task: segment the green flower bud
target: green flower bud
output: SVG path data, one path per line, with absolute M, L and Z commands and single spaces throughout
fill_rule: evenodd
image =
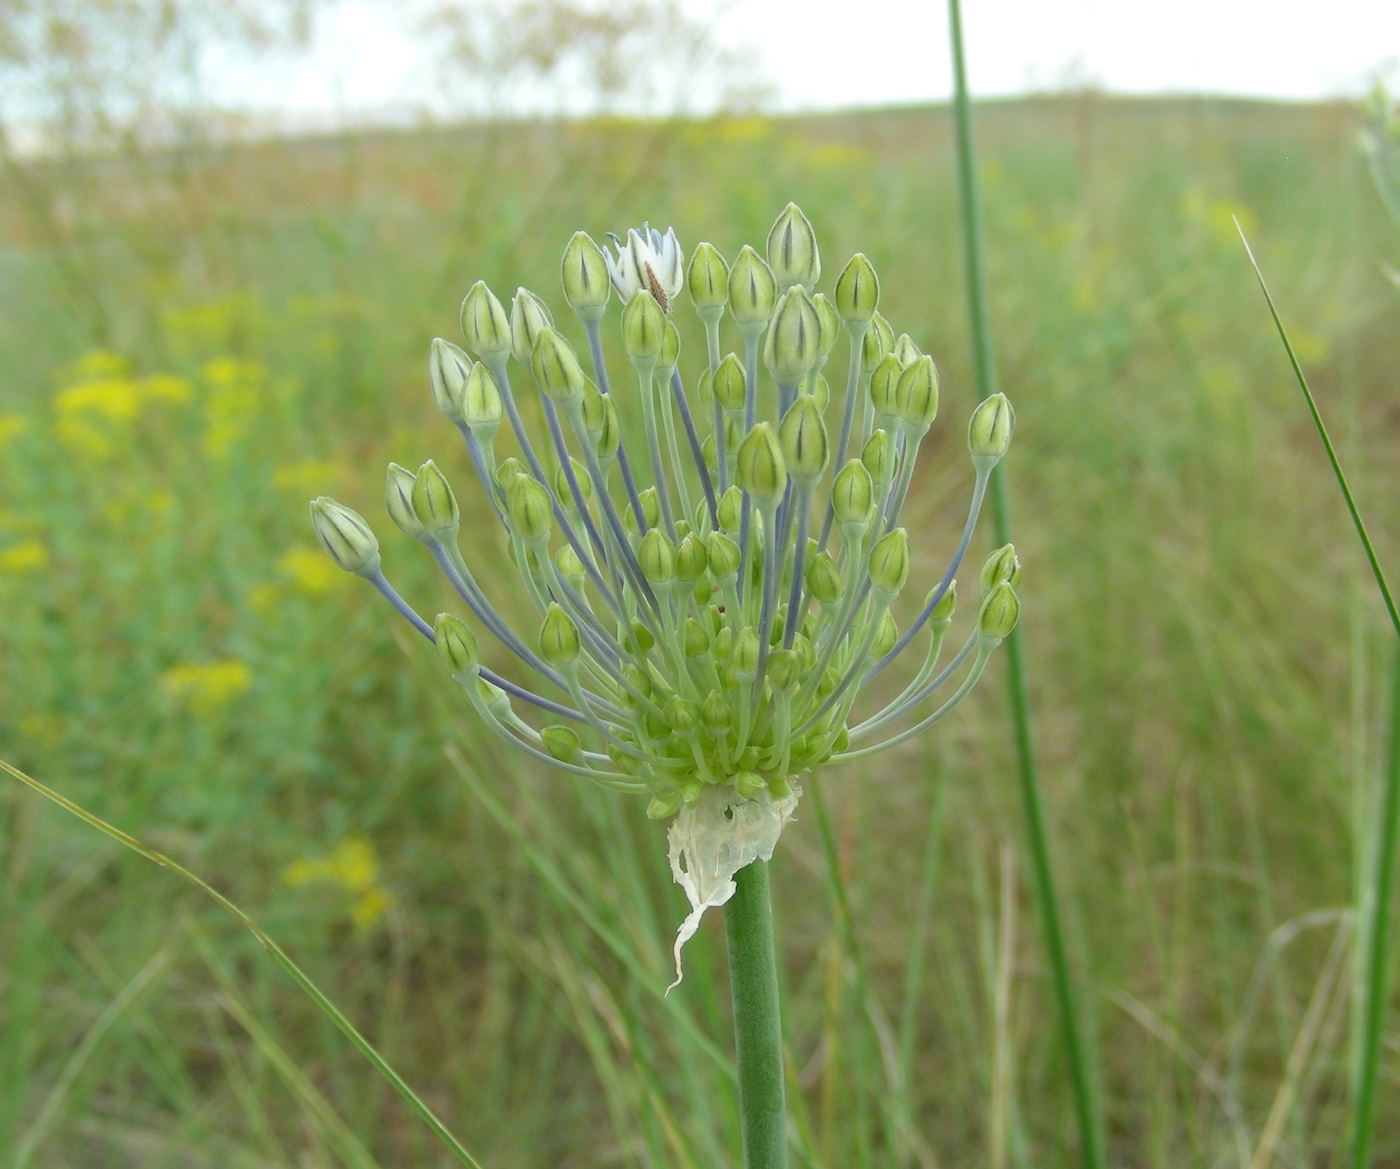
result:
M 835 288 L 835 305 L 841 319 L 846 322 L 871 322 L 878 305 L 880 292 L 878 279 L 872 264 L 863 253 L 856 253 L 849 261 L 838 277 Z
M 369 526 L 357 513 L 326 496 L 321 496 L 310 503 L 310 515 L 317 538 L 323 549 L 338 567 L 353 574 L 370 577 L 379 570 L 378 542 Z
M 451 538 L 459 527 L 460 513 L 455 496 L 448 481 L 432 459 L 422 464 L 416 476 L 412 496 L 413 509 L 426 534 L 438 539 Z
M 674 529 L 674 534 L 676 542 L 683 541 L 692 531 L 692 527 L 688 520 L 682 518 L 675 521 Z
M 830 389 L 828 381 L 824 376 L 818 375 L 813 388 L 812 396 L 816 403 L 819 410 L 824 414 L 830 402 Z
M 585 504 L 591 501 L 593 494 L 592 483 L 583 464 L 571 456 L 570 461 L 575 479 L 582 499 Z M 555 497 L 561 501 L 568 501 L 568 506 L 573 506 L 573 495 L 569 484 L 565 468 L 562 464 L 556 468 L 553 476 Z
M 819 327 L 818 352 L 820 358 L 826 358 L 837 343 L 841 330 L 841 322 L 834 305 L 825 293 L 814 293 L 811 299 L 817 314 Z
M 439 412 L 451 421 L 460 421 L 463 416 L 462 402 L 464 386 L 470 369 L 473 363 L 467 354 L 457 346 L 441 338 L 435 338 L 430 345 L 429 369 L 431 390 L 434 403 Z
M 821 271 L 820 259 L 815 233 L 810 222 L 795 203 L 789 202 L 771 228 L 767 241 L 768 262 L 780 288 L 785 289 L 795 285 L 815 286 Z
M 444 612 L 437 615 L 434 626 L 436 648 L 448 672 L 455 680 L 462 681 L 475 675 L 479 668 L 478 644 L 475 635 L 466 623 L 452 614 Z
M 831 498 L 834 515 L 840 524 L 864 523 L 869 513 L 874 491 L 871 471 L 861 459 L 850 459 L 833 479 Z
M 862 450 L 861 460 L 875 482 L 884 482 L 889 454 L 889 445 L 887 433 L 882 429 L 875 429 Z
M 907 530 L 901 527 L 893 530 L 877 541 L 871 550 L 869 564 L 869 576 L 874 589 L 891 597 L 899 593 L 907 580 L 909 569 L 909 555 Z
M 772 316 L 777 293 L 776 281 L 769 267 L 752 247 L 745 244 L 729 273 L 728 287 L 730 312 L 741 331 L 766 325 Z
M 511 708 L 509 698 L 502 689 L 483 678 L 477 677 L 477 690 L 487 708 L 498 719 L 505 719 L 511 714 Z
M 882 618 L 879 629 L 871 648 L 871 655 L 876 658 L 882 658 L 892 650 L 898 639 L 898 627 L 892 614 L 887 609 Z
M 792 793 L 792 787 L 786 778 L 775 776 L 768 780 L 767 787 L 772 798 L 780 800 L 788 798 Z
M 551 327 L 543 327 L 536 334 L 530 361 L 531 372 L 541 391 L 554 402 L 568 402 L 583 394 L 585 376 L 572 348 L 566 340 Z
M 1005 639 L 1014 629 L 1019 619 L 1020 603 L 1016 591 L 1008 581 L 1002 581 L 995 586 L 983 601 L 978 617 L 978 630 L 981 637 L 997 641 Z
M 686 619 L 683 634 L 684 651 L 687 657 L 697 657 L 708 652 L 710 648 L 712 640 L 709 633 L 701 623 L 694 616 Z
M 727 579 L 735 576 L 739 570 L 741 558 L 740 550 L 733 539 L 721 532 L 711 532 L 707 539 L 708 566 L 717 581 L 723 582 Z
M 677 695 L 668 700 L 663 710 L 664 719 L 671 729 L 682 735 L 689 735 L 697 728 L 700 718 L 700 707 L 695 703 L 684 699 Z
M 722 312 L 728 298 L 729 268 L 721 253 L 711 243 L 701 242 L 696 248 L 690 263 L 687 276 L 687 287 L 694 306 L 701 315 Z
M 1018 588 L 1021 580 L 1021 567 L 1013 544 L 1008 543 L 989 555 L 980 572 L 979 583 L 981 594 L 984 599 L 999 584 L 1003 582 L 1009 583 L 1013 589 Z
M 725 410 L 739 410 L 744 407 L 746 396 L 746 377 L 742 363 L 736 354 L 730 353 L 722 359 L 715 373 L 712 384 L 715 397 Z
M 551 603 L 542 624 L 539 636 L 540 655 L 547 664 L 556 668 L 573 667 L 580 655 L 580 636 L 576 625 L 573 620 L 558 603 Z
M 585 574 L 585 569 L 583 563 L 570 545 L 565 543 L 554 553 L 554 562 L 556 569 L 561 577 L 577 590 L 582 587 Z
M 950 623 L 956 608 L 956 580 L 953 580 L 930 614 L 930 622 L 944 628 Z M 926 605 L 931 598 L 935 590 L 931 590 L 925 601 Z
M 831 554 L 824 550 L 808 561 L 805 571 L 805 580 L 810 595 L 821 603 L 828 605 L 833 604 L 840 598 L 842 591 L 841 575 Z
M 726 452 L 736 452 L 743 437 L 740 426 L 741 412 L 726 412 L 724 424 L 726 447 Z
M 708 555 L 704 540 L 696 533 L 687 533 L 681 541 L 677 549 L 675 564 L 675 574 L 678 579 L 684 582 L 698 581 L 708 566 Z
M 619 450 L 621 439 L 620 421 L 617 414 L 616 407 L 611 395 L 600 395 L 602 410 L 603 424 L 596 440 L 596 451 L 600 459 L 609 459 L 615 456 Z
M 528 477 L 529 473 L 525 465 L 519 458 L 509 457 L 499 464 L 495 477 L 497 488 L 503 495 L 507 493 L 510 485 L 518 477 L 524 475 Z
M 862 341 L 861 369 L 864 373 L 871 373 L 892 350 L 894 343 L 894 335 L 891 327 L 882 315 L 877 312 L 872 317 L 871 326 L 867 331 Z
M 712 642 L 711 652 L 713 657 L 721 661 L 727 661 L 732 654 L 733 636 L 732 629 L 726 626 L 717 633 Z
M 510 319 L 511 352 L 517 362 L 525 368 L 530 368 L 535 341 L 542 329 L 553 328 L 552 317 L 547 306 L 537 295 L 520 286 L 513 300 Z
M 624 351 L 634 362 L 655 364 L 661 353 L 666 339 L 666 315 L 654 297 L 644 289 L 638 289 L 627 303 L 623 311 L 621 327 Z
M 547 489 L 531 476 L 522 474 L 516 476 L 506 489 L 506 501 L 507 511 L 514 534 L 531 547 L 540 547 L 548 541 L 552 528 L 552 499 Z
M 679 332 L 672 320 L 667 318 L 665 323 L 664 340 L 661 352 L 657 360 L 657 370 L 662 371 L 673 370 L 678 363 L 680 351 L 680 339 Z
M 815 662 L 815 653 L 808 638 L 801 633 L 794 635 L 791 648 L 797 656 L 804 670 L 810 670 Z
M 605 746 L 605 751 L 618 770 L 627 775 L 637 775 L 641 765 L 639 760 L 631 754 L 614 744 L 610 743 Z M 656 818 L 665 818 L 664 814 Z M 647 812 L 650 812 L 650 804 Z M 673 810 L 675 805 L 671 805 Z
M 1003 393 L 996 393 L 983 400 L 974 412 L 970 421 L 968 443 L 975 463 L 979 460 L 988 460 L 993 464 L 1005 455 L 1010 443 L 1015 423 L 1014 409 Z
M 472 285 L 462 304 L 460 314 L 460 326 L 469 349 L 483 359 L 499 357 L 511 350 L 511 323 L 501 303 L 484 282 L 479 280 Z
M 479 362 L 472 364 L 462 391 L 461 412 L 463 421 L 479 439 L 489 445 L 494 439 L 499 429 L 503 410 L 503 403 L 494 377 L 484 363 Z
M 771 654 L 766 667 L 766 675 L 775 690 L 782 692 L 792 689 L 800 680 L 802 671 L 801 658 L 792 649 L 780 649 Z
M 800 393 L 783 418 L 779 430 L 781 450 L 789 473 L 795 482 L 804 487 L 813 487 L 824 472 L 829 460 L 829 445 L 827 431 L 819 408 L 813 397 Z
M 772 504 L 781 500 L 786 484 L 786 468 L 781 447 L 771 425 L 765 421 L 756 424 L 744 439 L 738 450 L 737 467 L 739 484 L 757 501 Z
M 938 375 L 932 358 L 926 355 L 919 358 L 900 374 L 895 393 L 898 414 L 903 421 L 916 431 L 923 432 L 932 424 L 938 410 Z
M 820 353 L 821 327 L 817 311 L 807 290 L 799 285 L 795 285 L 779 298 L 765 339 L 764 362 L 775 380 L 781 384 L 796 385 L 816 364 Z
M 898 359 L 891 353 L 873 371 L 870 384 L 870 398 L 877 417 L 890 417 L 898 414 L 898 402 L 897 391 L 902 369 Z
M 562 281 L 566 300 L 579 318 L 586 322 L 595 322 L 601 319 L 611 294 L 611 281 L 602 251 L 586 232 L 578 231 L 573 235 L 564 253 L 562 263 Z
M 641 506 L 642 518 L 649 529 L 657 526 L 660 519 L 659 496 L 655 487 L 647 487 L 638 494 L 638 501 Z M 626 530 L 633 535 L 640 535 L 635 511 L 629 508 L 624 511 L 624 525 Z
M 553 724 L 541 729 L 541 744 L 546 753 L 556 760 L 566 763 L 573 763 L 581 753 L 582 747 L 577 733 L 570 728 L 560 724 Z
M 924 354 L 906 333 L 898 337 L 891 351 L 900 364 L 901 368 L 905 368 Z
M 717 513 L 720 530 L 733 534 L 739 530 L 742 516 L 742 489 L 737 485 L 731 485 L 722 495 L 717 507 Z
M 724 730 L 731 724 L 732 716 L 728 703 L 718 691 L 711 689 L 701 706 L 701 719 L 707 728 L 714 730 Z
M 750 800 L 756 799 L 768 790 L 768 785 L 758 773 L 746 770 L 738 772 L 734 777 L 734 786 L 739 794 Z
M 840 680 L 840 676 L 834 667 L 827 667 L 817 687 L 817 697 L 824 699 L 834 691 Z
M 758 633 L 754 627 L 748 625 L 738 633 L 734 640 L 731 652 L 731 663 L 739 674 L 751 675 L 756 674 L 760 647 Z
M 654 821 L 660 821 L 668 819 L 677 812 L 679 805 L 673 800 L 652 796 L 649 801 L 645 811 L 647 818 Z
M 623 666 L 623 677 L 628 686 L 644 697 L 650 697 L 653 692 L 653 685 L 649 673 L 632 662 Z
M 638 549 L 637 556 L 643 574 L 648 582 L 653 585 L 667 584 L 673 579 L 674 571 L 675 550 L 669 538 L 657 527 L 652 527 L 642 539 Z
M 424 529 L 413 508 L 412 495 L 416 476 L 406 468 L 391 462 L 387 467 L 385 490 L 386 510 L 395 524 L 404 534 L 416 539 L 423 535 Z
M 583 424 L 586 432 L 595 442 L 603 431 L 606 421 L 606 407 L 602 396 L 597 386 L 591 379 L 585 378 L 582 405 Z

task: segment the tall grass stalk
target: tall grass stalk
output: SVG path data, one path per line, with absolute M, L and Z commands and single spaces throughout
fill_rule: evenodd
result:
M 1021 633 L 1018 628 L 1006 641 L 1009 697 L 1030 855 L 1031 871 L 1062 1027 L 1079 1131 L 1083 1164 L 1090 1169 L 1104 1169 L 1105 1156 L 1102 1120 L 1092 1083 L 1088 1042 L 1082 1028 L 1070 972 L 1035 757 L 1030 706 Z M 961 224 L 975 373 L 979 400 L 996 393 L 996 376 L 983 267 L 981 213 L 963 40 L 960 0 L 949 0 L 948 9 L 955 84 L 954 107 L 957 137 Z M 999 466 L 991 475 L 990 494 L 995 539 L 998 544 L 1011 543 L 1011 517 L 1004 470 Z
M 1388 985 L 1388 956 L 1391 912 L 1400 826 L 1400 644 L 1395 651 L 1389 736 L 1379 818 L 1372 856 L 1373 866 L 1362 889 L 1358 909 L 1362 978 L 1361 1033 L 1350 1121 L 1351 1128 L 1349 1162 L 1352 1169 L 1369 1167 L 1376 1108 L 1376 1094 Z M 1364 550 L 1394 630 L 1400 638 L 1400 613 L 1317 405 L 1245 234 L 1240 228 L 1240 236 L 1280 338 Z

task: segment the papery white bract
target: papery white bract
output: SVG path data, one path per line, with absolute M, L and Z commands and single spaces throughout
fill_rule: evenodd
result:
M 617 252 L 616 258 L 604 250 L 604 256 L 612 283 L 625 304 L 637 290 L 646 290 L 654 296 L 663 309 L 669 311 L 671 303 L 680 291 L 684 283 L 683 260 L 681 249 L 673 228 L 669 228 L 664 236 L 644 223 L 642 230 L 629 229 L 625 242 L 613 233 L 607 233 Z

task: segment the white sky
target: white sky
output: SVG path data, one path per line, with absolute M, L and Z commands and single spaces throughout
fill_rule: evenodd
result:
M 1400 0 L 982 0 L 963 0 L 971 86 L 978 95 L 1006 95 L 1089 80 L 1114 93 L 1204 92 L 1298 99 L 1361 94 L 1379 75 L 1400 82 Z M 757 48 L 783 109 L 820 108 L 943 100 L 951 88 L 945 0 L 681 0 L 690 14 L 713 22 L 720 42 Z M 307 63 L 279 66 L 242 79 L 236 88 L 253 106 L 304 115 L 353 115 L 423 102 L 425 67 L 421 41 L 384 0 L 345 0 L 325 14 L 316 51 Z

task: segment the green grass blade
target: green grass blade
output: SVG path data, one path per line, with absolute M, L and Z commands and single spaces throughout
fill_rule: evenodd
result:
M 171 859 L 154 850 L 1 759 L 0 769 L 102 833 L 152 862 L 171 871 L 201 890 L 248 929 L 271 956 L 389 1083 L 462 1164 L 477 1169 L 483 1168 L 410 1087 L 303 971 L 243 910 L 206 883 Z
M 1102 1120 L 1091 1078 L 1089 1046 L 1082 1027 L 1070 972 L 1035 757 L 1029 698 L 1021 632 L 1018 628 L 1006 641 L 1009 693 L 1036 904 L 1041 920 L 1062 1027 L 1080 1137 L 1083 1163 L 1089 1169 L 1103 1169 L 1106 1162 Z M 996 378 L 982 258 L 981 212 L 963 43 L 960 0 L 949 0 L 949 19 L 955 81 L 954 111 L 956 120 L 962 233 L 975 370 L 979 400 L 996 392 Z M 990 500 L 997 545 L 1011 542 L 1010 510 L 1003 468 L 998 466 L 991 477 Z

